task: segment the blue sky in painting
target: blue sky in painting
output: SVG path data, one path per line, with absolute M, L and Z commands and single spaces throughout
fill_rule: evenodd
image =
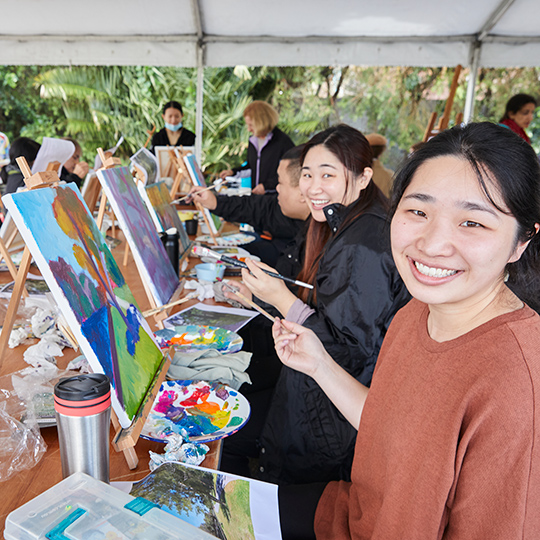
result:
M 14 204 L 16 205 L 33 235 L 44 257 L 48 260 L 58 260 L 59 256 L 63 258 L 70 265 L 77 274 L 83 271 L 73 253 L 74 240 L 66 235 L 59 226 L 54 215 L 52 206 L 56 192 L 51 189 L 38 189 L 30 191 L 11 195 Z M 61 189 L 71 189 L 64 185 Z M 73 188 L 76 184 L 67 184 Z

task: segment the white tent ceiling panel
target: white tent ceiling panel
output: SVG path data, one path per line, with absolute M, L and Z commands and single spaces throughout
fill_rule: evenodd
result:
M 481 55 L 481 65 L 485 67 L 502 68 L 513 66 L 522 67 L 538 67 L 540 64 L 540 42 L 531 42 L 512 45 L 500 43 L 487 43 L 483 45 Z M 517 58 L 520 62 L 515 62 Z
M 540 42 L 540 0 L 454 0 L 450 1 L 410 0 L 276 0 L 269 2 L 249 0 L 160 0 L 156 5 L 144 0 L 93 0 L 89 2 L 63 0 L 18 0 L 3 3 L 0 42 L 0 62 L 7 64 L 135 64 L 195 66 L 198 59 L 209 66 L 256 65 L 369 64 L 390 65 L 452 65 L 469 63 L 469 46 L 479 34 L 487 50 L 481 55 L 480 65 L 503 65 L 522 66 L 539 65 L 535 45 L 528 47 L 521 44 Z M 205 54 L 197 56 L 198 45 L 205 45 Z M 507 43 L 509 38 L 521 43 Z M 502 17 L 491 17 L 502 12 Z
M 70 65 L 149 65 L 166 66 L 175 65 L 187 67 L 196 67 L 196 43 L 190 42 L 133 41 L 73 41 L 49 39 L 43 41 L 5 40 L 0 36 L 0 64 L 9 65 L 45 65 L 49 64 Z
M 38 35 L 117 35 L 121 36 L 144 35 L 182 35 L 195 33 L 190 0 L 160 0 L 155 5 L 145 0 L 93 0 L 89 2 L 62 0 L 17 0 L 12 2 L 2 2 L 2 33 L 19 35 L 23 34 Z
M 200 0 L 205 33 L 210 35 L 265 36 L 367 36 L 421 36 L 471 34 L 477 32 L 482 26 L 486 18 L 497 6 L 500 0 L 475 0 L 473 9 L 470 0 L 454 0 L 450 2 L 427 0 L 404 1 L 400 0 L 379 0 L 375 2 L 343 0 L 310 0 L 306 1 L 274 0 L 262 7 L 252 0 L 237 0 L 230 2 L 211 0 Z
M 469 52 L 469 44 L 464 42 L 444 43 L 382 43 L 364 42 L 328 43 L 315 41 L 311 42 L 296 43 L 292 46 L 286 43 L 269 42 L 261 43 L 209 43 L 206 49 L 206 65 L 216 67 L 229 65 L 229 58 L 236 58 L 237 64 L 250 65 L 371 65 L 394 65 L 441 66 L 466 64 Z M 277 60 L 268 61 L 269 58 Z
M 540 2 L 536 0 L 531 1 L 527 0 L 515 0 L 515 1 L 490 33 L 497 35 L 514 36 L 538 36 L 540 29 Z

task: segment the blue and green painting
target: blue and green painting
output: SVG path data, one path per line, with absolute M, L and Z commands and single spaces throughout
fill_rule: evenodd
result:
M 113 405 L 123 427 L 128 427 L 135 415 L 162 360 L 162 354 L 155 342 L 150 329 L 142 316 L 119 268 L 75 184 L 67 184 L 5 195 L 2 200 L 8 209 L 79 344 L 94 371 L 104 373 L 110 378 L 113 389 Z

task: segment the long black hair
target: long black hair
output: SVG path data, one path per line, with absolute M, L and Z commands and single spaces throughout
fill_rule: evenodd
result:
M 519 260 L 507 265 L 508 285 L 519 297 L 537 311 L 540 311 L 540 236 L 537 232 L 535 226 L 540 223 L 540 164 L 536 155 L 531 146 L 510 130 L 492 123 L 470 123 L 463 127 L 457 126 L 439 134 L 415 152 L 405 163 L 396 175 L 393 187 L 391 215 L 393 215 L 405 191 L 419 167 L 428 160 L 443 156 L 454 156 L 468 162 L 476 174 L 479 184 L 489 200 L 497 209 L 514 217 L 518 224 L 516 243 L 530 240 L 529 244 Z M 504 202 L 506 209 L 498 207 L 490 193 L 497 189 Z
M 373 159 L 371 148 L 365 136 L 358 130 L 345 124 L 341 124 L 325 130 L 315 135 L 304 145 L 300 161 L 302 166 L 309 150 L 319 145 L 323 146 L 337 157 L 346 170 L 346 193 L 352 188 L 352 184 L 358 177 L 362 175 L 366 167 L 371 167 Z M 331 235 L 330 227 L 327 222 L 321 222 L 311 219 L 306 236 L 306 243 L 304 263 L 298 279 L 309 283 L 314 284 L 325 246 Z M 372 180 L 362 192 L 361 197 L 352 203 L 349 211 L 340 228 L 343 228 L 356 219 L 377 201 L 384 208 L 387 203 L 385 198 L 380 190 Z M 299 291 L 299 296 L 303 301 L 307 302 L 310 295 L 309 289 L 303 289 Z M 314 291 L 312 301 L 316 302 L 316 291 Z
M 515 114 L 520 110 L 526 105 L 532 102 L 536 108 L 537 102 L 533 96 L 526 94 L 521 93 L 517 94 L 510 98 L 506 105 L 504 114 L 500 120 L 500 122 L 510 118 L 509 113 Z
M 21 157 L 25 157 L 30 167 L 31 167 L 36 158 L 36 157 L 41 145 L 32 139 L 25 137 L 19 137 L 12 142 L 9 152 L 10 165 L 19 168 L 15 158 Z M 6 166 L 1 170 L 0 176 L 5 185 L 7 181 L 7 175 Z

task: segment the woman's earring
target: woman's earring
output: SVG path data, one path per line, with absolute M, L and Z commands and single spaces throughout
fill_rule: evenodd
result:
M 505 270 L 504 278 L 503 279 L 505 283 L 508 282 L 509 277 L 509 273 L 508 270 Z

